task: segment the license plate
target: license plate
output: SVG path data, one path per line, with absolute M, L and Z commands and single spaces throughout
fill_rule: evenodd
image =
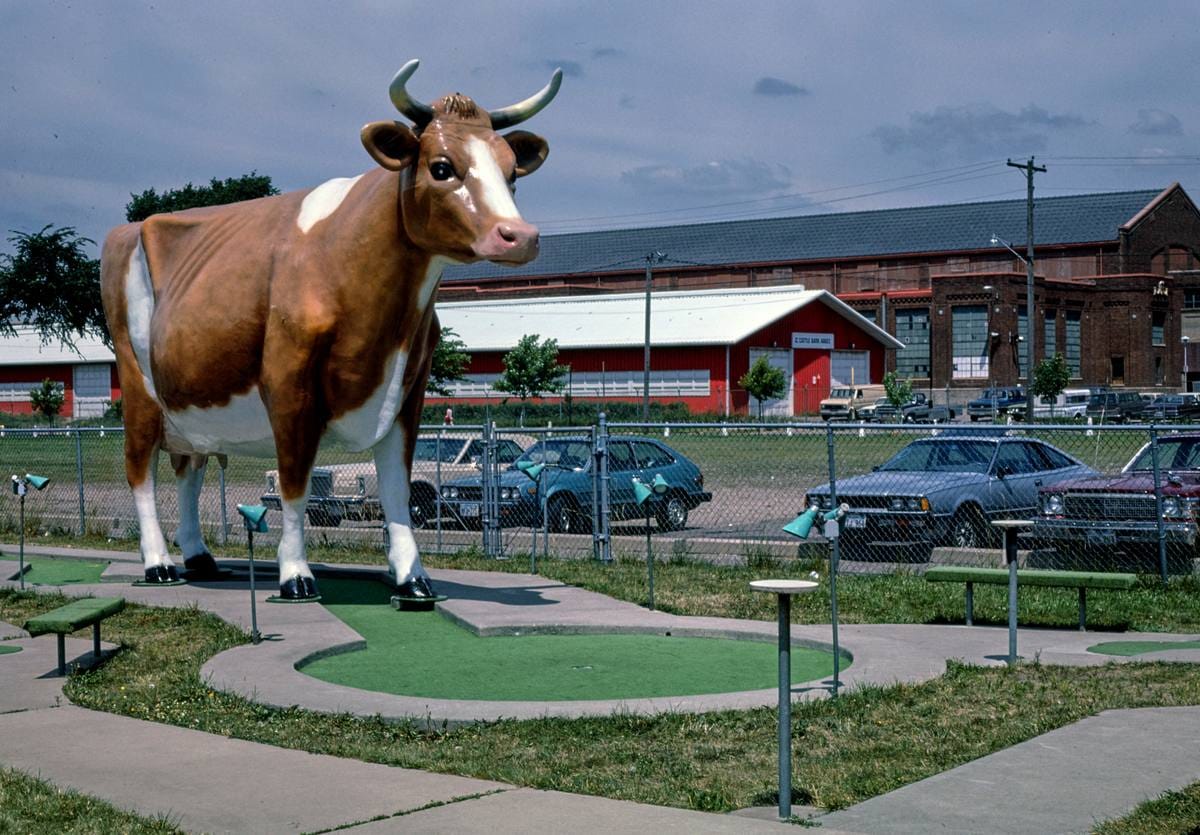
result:
M 480 503 L 463 503 L 460 508 L 460 515 L 464 517 L 478 517 L 480 514 Z
M 1104 530 L 1089 529 L 1087 532 L 1087 542 L 1091 545 L 1116 545 L 1116 535 L 1114 531 Z
M 845 524 L 846 528 L 859 529 L 864 529 L 866 526 L 866 520 L 865 516 L 857 514 L 846 515 Z

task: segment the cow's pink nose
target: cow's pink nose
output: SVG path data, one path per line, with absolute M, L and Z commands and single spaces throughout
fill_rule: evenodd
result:
M 519 263 L 525 263 L 537 256 L 539 247 L 539 232 L 536 226 L 519 219 L 502 220 L 494 225 L 478 250 L 479 255 L 488 259 Z

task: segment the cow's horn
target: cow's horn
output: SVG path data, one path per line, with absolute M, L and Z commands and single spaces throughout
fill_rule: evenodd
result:
M 558 92 L 562 78 L 562 69 L 555 70 L 549 83 L 541 90 L 526 100 L 502 109 L 489 112 L 493 129 L 500 130 L 513 126 L 530 118 L 549 104 Z
M 389 93 L 392 101 L 396 108 L 419 127 L 423 127 L 433 120 L 434 113 L 430 106 L 410 97 L 406 89 L 406 84 L 408 80 L 415 72 L 419 65 L 419 60 L 413 59 L 408 62 L 396 73 L 389 87 Z

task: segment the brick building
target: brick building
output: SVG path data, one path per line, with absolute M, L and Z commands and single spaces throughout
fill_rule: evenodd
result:
M 664 252 L 667 258 L 651 263 L 654 293 L 703 288 L 796 285 L 830 291 L 905 344 L 886 363 L 919 386 L 959 403 L 989 383 L 1008 384 L 1024 381 L 1026 370 L 1026 271 L 1019 254 L 1025 252 L 1026 202 L 1015 200 L 545 236 L 540 257 L 517 272 L 486 263 L 448 270 L 439 301 L 629 292 L 643 288 L 649 253 Z M 1077 384 L 1176 389 L 1182 386 L 1185 362 L 1190 383 L 1200 376 L 1200 211 L 1176 183 L 1161 191 L 1138 191 L 1041 198 L 1035 201 L 1034 363 L 1055 352 L 1064 353 Z

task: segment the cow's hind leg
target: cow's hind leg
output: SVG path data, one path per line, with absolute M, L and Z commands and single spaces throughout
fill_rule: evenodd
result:
M 208 460 L 207 456 L 171 454 L 171 462 L 175 473 L 180 521 L 175 536 L 175 541 L 184 556 L 184 566 L 190 578 L 199 579 L 217 577 L 218 568 L 204 541 L 200 522 L 199 501 Z
M 141 555 L 143 559 L 145 581 L 149 583 L 174 582 L 178 580 L 178 572 L 168 553 L 158 516 L 155 495 L 156 470 L 161 437 L 162 415 L 156 404 L 141 392 L 127 391 L 124 405 L 126 474 L 132 493 L 139 526 Z
M 408 439 L 402 425 L 397 421 L 374 449 L 381 505 L 384 512 L 389 545 L 388 550 L 389 571 L 393 574 L 398 596 L 408 600 L 434 600 L 436 596 L 429 578 L 421 562 L 412 529 L 410 507 L 410 475 L 413 440 Z

